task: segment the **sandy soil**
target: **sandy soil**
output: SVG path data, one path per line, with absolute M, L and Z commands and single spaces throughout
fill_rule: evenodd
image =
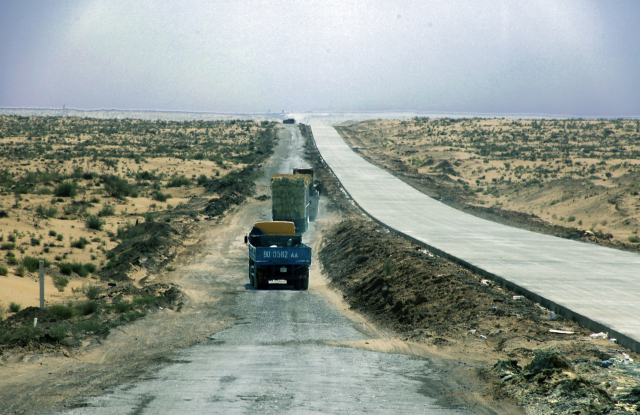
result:
M 557 233 L 553 227 L 572 228 L 587 238 L 593 237 L 625 249 L 637 250 L 640 239 L 637 235 L 640 216 L 640 159 L 639 128 L 637 120 L 565 120 L 439 119 L 416 118 L 408 121 L 378 120 L 346 125 L 338 129 L 357 151 L 375 163 L 405 177 L 417 187 L 428 187 L 427 192 L 437 197 L 467 206 L 470 212 L 496 210 L 532 216 L 552 234 Z
M 107 253 L 120 243 L 116 235 L 136 223 L 186 205 L 191 199 L 204 194 L 206 181 L 246 167 L 243 157 L 255 149 L 250 148 L 261 128 L 258 123 L 214 122 L 151 122 L 132 120 L 103 120 L 55 117 L 18 117 L 2 116 L 0 122 L 0 271 L 0 314 L 7 313 L 11 304 L 23 308 L 39 305 L 39 286 L 34 274 L 21 267 L 24 257 L 44 259 L 52 263 L 58 262 L 91 264 L 99 270 L 108 263 Z M 47 268 L 45 305 L 60 304 L 81 299 L 83 287 L 100 284 L 95 273 L 84 278 L 74 273 L 68 276 L 70 284 L 56 289 L 51 279 L 60 273 L 56 266 Z M 103 179 L 109 174 L 131 183 L 133 193 L 124 195 L 111 195 Z M 62 182 L 72 183 L 78 193 L 74 196 L 55 196 L 56 189 Z M 103 223 L 100 229 L 89 229 L 85 222 L 90 215 L 96 215 Z M 186 185 L 168 187 L 172 177 L 185 177 Z M 87 241 L 85 248 L 71 247 L 73 242 L 83 238 Z M 141 269 L 133 278 L 139 280 L 147 276 Z M 159 191 L 167 200 L 153 196 Z

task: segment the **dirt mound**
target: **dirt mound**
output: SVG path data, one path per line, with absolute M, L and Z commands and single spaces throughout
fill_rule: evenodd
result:
M 573 366 L 569 360 L 564 355 L 561 350 L 555 347 L 534 351 L 535 356 L 529 364 L 525 366 L 523 374 L 528 379 L 550 369 L 559 369 L 573 371 Z
M 217 194 L 219 197 L 210 199 L 207 205 L 202 211 L 203 214 L 210 216 L 220 216 L 233 205 L 238 205 L 245 201 L 247 197 L 252 196 L 255 192 L 255 185 L 254 181 L 257 177 L 259 173 L 259 166 L 255 165 L 249 165 L 238 172 L 228 175 L 221 179 L 213 179 L 206 184 L 207 193 Z
M 134 266 L 140 266 L 153 271 L 157 271 L 171 261 L 175 255 L 175 247 L 181 245 L 180 234 L 177 229 L 169 224 L 161 222 L 144 222 L 128 229 L 121 236 L 122 242 L 107 254 L 110 261 L 100 273 L 102 281 L 126 281 L 130 279 L 127 274 Z
M 60 318 L 52 314 L 48 310 L 43 310 L 37 307 L 28 307 L 5 319 L 5 323 L 8 325 L 18 325 L 33 324 L 34 318 L 38 318 L 38 323 L 54 323 L 60 321 Z
M 453 166 L 449 161 L 445 160 L 443 160 L 433 167 L 431 168 L 435 172 L 440 172 L 444 174 L 448 174 L 450 175 L 457 176 L 459 175 L 455 170 Z
M 547 337 L 548 328 L 560 324 L 550 320 L 547 313 L 526 299 L 513 300 L 511 294 L 464 269 L 432 254 L 425 250 L 391 233 L 372 222 L 360 219 L 349 219 L 336 226 L 329 234 L 319 254 L 324 267 L 334 284 L 342 290 L 353 307 L 382 321 L 401 332 L 411 332 L 411 338 L 422 339 L 435 336 L 447 336 L 466 335 L 470 329 L 499 343 L 514 335 L 511 329 L 523 328 L 523 321 L 530 323 L 532 327 L 526 327 L 525 333 Z

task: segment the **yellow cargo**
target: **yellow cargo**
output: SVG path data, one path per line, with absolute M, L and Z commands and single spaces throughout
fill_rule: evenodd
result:
M 257 222 L 254 226 L 262 230 L 264 234 L 269 235 L 295 235 L 295 227 L 293 222 L 275 221 L 269 222 Z

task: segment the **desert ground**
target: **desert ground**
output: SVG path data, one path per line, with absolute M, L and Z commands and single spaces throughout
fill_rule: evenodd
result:
M 207 215 L 189 205 L 189 201 L 202 195 L 212 183 L 233 177 L 249 165 L 261 161 L 269 151 L 264 145 L 272 124 L 249 122 L 177 122 L 126 120 L 102 120 L 60 117 L 18 117 L 2 116 L 0 120 L 0 250 L 0 309 L 4 313 L 39 305 L 38 262 L 41 258 L 46 264 L 46 305 L 57 305 L 80 301 L 92 286 L 96 292 L 106 288 L 108 277 L 100 276 L 100 272 L 115 267 L 118 262 L 113 250 L 125 239 L 135 238 L 131 231 L 138 224 L 157 222 L 169 226 L 183 227 Z M 154 272 L 141 263 L 127 271 L 127 278 L 137 281 L 153 279 Z M 213 191 L 208 197 L 217 199 L 220 195 Z
M 640 239 L 638 233 L 640 214 L 640 128 L 639 120 L 523 120 L 501 119 L 440 119 L 415 118 L 406 120 L 376 120 L 342 125 L 339 130 L 355 149 L 371 161 L 394 172 L 419 188 L 424 187 L 427 193 L 448 203 L 465 207 L 468 212 L 481 215 L 501 211 L 493 217 L 513 217 L 509 224 L 519 226 L 518 222 L 537 222 L 540 232 L 567 234 L 557 228 L 573 229 L 581 237 L 625 249 L 637 250 Z
M 277 133 L 282 141 L 288 137 L 274 123 L 232 122 L 183 123 L 47 118 L 4 117 L 2 123 L 2 231 L 4 248 L 1 262 L 7 271 L 0 279 L 4 321 L 0 325 L 0 411 L 30 413 L 85 405 L 82 397 L 103 394 L 115 385 L 152 378 L 158 365 L 170 364 L 173 351 L 193 345 L 236 322 L 231 312 L 234 294 L 246 284 L 245 247 L 238 242 L 249 219 L 268 208 L 269 188 L 259 180 L 261 167 L 273 152 Z M 314 168 L 323 199 L 318 237 L 313 246 L 319 265 L 310 288 L 369 334 L 367 341 L 339 344 L 335 346 L 413 355 L 440 364 L 443 375 L 439 385 L 431 385 L 443 407 L 474 408 L 482 413 L 634 413 L 640 401 L 638 360 L 640 356 L 574 323 L 506 290 L 389 232 L 369 219 L 349 200 L 317 154 L 309 127 L 299 125 L 306 142 L 306 158 Z M 544 190 L 547 182 L 500 188 L 498 197 L 459 182 L 461 166 L 444 147 L 433 154 L 424 149 L 421 158 L 437 160 L 404 177 L 443 197 L 481 207 L 537 189 Z M 364 155 L 398 174 L 402 165 L 397 151 L 386 153 L 357 139 L 353 124 L 341 130 Z M 38 305 L 37 273 L 28 269 L 35 262 L 27 258 L 47 259 L 47 310 L 27 307 Z M 196 278 L 196 270 L 214 263 L 215 284 Z M 455 173 L 429 170 L 446 160 Z M 469 155 L 482 169 L 487 183 L 485 160 Z M 98 230 L 90 227 L 92 215 L 104 222 Z M 621 241 L 620 247 L 634 248 L 634 243 Z M 35 389 L 37 398 L 23 399 Z M 39 318 L 37 330 L 32 327 L 34 316 Z M 370 122 L 394 125 L 402 121 Z M 55 139 L 48 148 L 42 141 Z M 41 380 L 55 376 L 56 382 Z

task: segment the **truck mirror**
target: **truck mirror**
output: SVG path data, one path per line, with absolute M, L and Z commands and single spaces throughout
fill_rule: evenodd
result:
M 248 242 L 248 238 L 246 234 L 244 237 L 244 243 L 247 244 Z

